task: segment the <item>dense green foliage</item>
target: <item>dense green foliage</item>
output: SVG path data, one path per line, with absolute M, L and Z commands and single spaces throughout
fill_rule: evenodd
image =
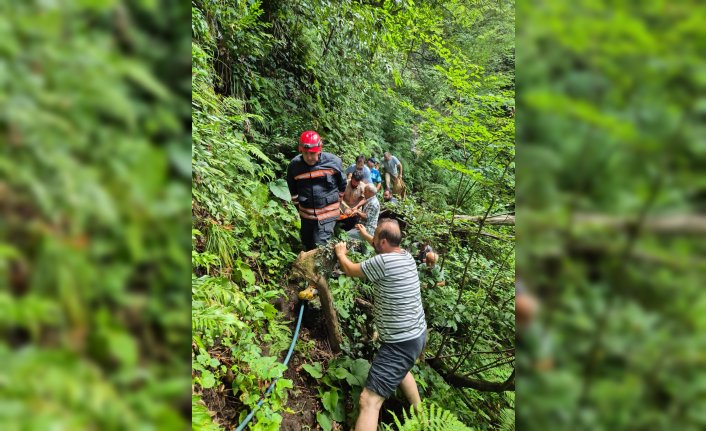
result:
M 607 2 L 587 0 L 576 2 L 541 1 L 518 8 L 518 83 L 522 116 L 518 126 L 520 181 L 518 185 L 518 234 L 523 238 L 517 264 L 528 286 L 536 291 L 544 302 L 543 325 L 529 337 L 536 339 L 517 355 L 529 359 L 526 369 L 519 369 L 518 427 L 522 429 L 703 429 L 706 425 L 706 381 L 702 373 L 706 358 L 703 334 L 706 322 L 703 282 L 705 275 L 703 230 L 704 190 L 704 50 L 706 9 L 692 2 Z M 532 374 L 540 345 L 548 340 L 549 350 L 538 353 L 553 360 L 553 369 Z
M 283 376 L 284 367 L 278 365 L 290 335 L 288 323 L 274 305 L 288 302 L 289 268 L 301 246 L 298 239 L 299 216 L 281 191 L 286 164 L 296 153 L 296 139 L 302 130 L 315 129 L 324 137 L 324 150 L 340 155 L 347 167 L 359 153 L 380 157 L 388 149 L 403 162 L 410 198 L 391 209 L 406 221 L 404 247 L 413 248 L 413 243 L 430 242 L 442 253 L 447 285 L 424 290 L 424 303 L 431 331 L 426 360 L 413 368 L 423 397 L 456 414 L 463 423 L 486 430 L 506 423 L 514 404 L 513 392 L 482 392 L 451 383 L 435 369 L 441 363 L 455 374 L 478 384 L 512 382 L 514 357 L 514 227 L 486 226 L 456 220 L 453 214 L 492 215 L 514 212 L 514 5 L 510 2 L 455 1 L 442 3 L 329 1 L 302 2 L 197 0 L 192 7 L 193 192 L 192 314 L 195 429 L 211 429 L 207 411 L 214 412 L 217 424 L 233 426 L 243 418 L 272 380 Z M 370 284 L 342 277 L 329 279 L 344 336 L 343 355 L 319 362 L 305 341 L 296 349 L 321 406 L 315 417 L 322 429 L 332 429 L 334 421 L 350 425 L 357 414 L 357 402 L 376 344 L 371 323 L 354 298 L 370 298 Z M 287 400 L 299 392 L 290 379 L 281 378 L 269 399 L 256 414 L 251 429 L 278 429 L 286 410 Z
M 188 425 L 188 366 L 186 362 L 189 300 L 184 281 L 189 275 L 188 249 L 189 143 L 189 81 L 176 72 L 189 70 L 188 34 L 173 31 L 175 23 L 188 21 L 188 8 L 166 2 L 134 1 L 125 4 L 113 1 L 67 2 L 2 2 L 0 25 L 0 135 L 0 337 L 0 421 L 3 429 L 182 429 Z

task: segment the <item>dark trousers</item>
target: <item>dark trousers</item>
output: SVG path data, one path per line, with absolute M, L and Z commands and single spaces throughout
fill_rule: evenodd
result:
M 318 220 L 301 219 L 300 237 L 306 251 L 312 250 L 318 245 L 324 245 L 333 235 L 336 219 L 335 217 L 327 220 L 316 221 Z
M 348 231 L 355 228 L 355 224 L 359 223 L 360 221 L 360 217 L 356 215 L 345 219 L 340 222 L 340 226 L 343 230 Z

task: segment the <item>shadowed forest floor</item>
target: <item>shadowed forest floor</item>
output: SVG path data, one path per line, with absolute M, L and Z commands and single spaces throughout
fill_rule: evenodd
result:
M 321 429 L 317 422 L 316 413 L 323 410 L 318 394 L 319 383 L 301 368 L 303 364 L 317 362 L 327 365 L 334 356 L 331 352 L 327 339 L 322 314 L 315 304 L 307 304 L 304 313 L 296 347 L 283 377 L 292 381 L 294 387 L 289 392 L 280 430 L 285 431 L 317 430 Z M 242 411 L 249 411 L 232 392 L 231 388 L 224 384 L 212 389 L 204 390 L 203 399 L 210 411 L 215 412 L 214 419 L 228 430 L 235 430 L 239 424 L 238 418 Z M 288 301 L 281 300 L 276 304 L 285 315 L 285 320 L 291 321 L 291 328 L 293 332 L 298 314 L 299 301 L 297 297 L 298 286 L 292 284 L 287 287 Z M 394 397 L 385 401 L 381 411 L 380 418 L 383 423 L 390 422 L 392 418 L 391 411 L 400 416 L 404 405 Z M 233 364 L 230 358 L 233 353 L 220 349 L 214 349 L 209 353 L 229 367 Z M 353 400 L 346 394 L 346 413 L 353 411 Z M 334 422 L 334 430 L 348 429 Z M 309 349 L 303 355 L 300 349 L 304 346 Z M 262 390 L 263 394 L 268 387 L 264 386 Z M 264 352 L 268 346 L 262 346 Z

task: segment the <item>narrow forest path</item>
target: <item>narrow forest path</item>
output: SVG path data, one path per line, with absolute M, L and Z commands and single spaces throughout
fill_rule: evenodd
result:
M 293 387 L 289 392 L 285 409 L 282 413 L 283 418 L 280 431 L 289 431 L 316 430 L 320 429 L 316 417 L 317 412 L 324 409 L 319 398 L 319 388 L 321 383 L 312 377 L 303 369 L 302 365 L 318 362 L 322 364 L 326 370 L 329 362 L 337 356 L 332 352 L 328 341 L 324 314 L 320 308 L 319 299 L 315 298 L 312 302 L 306 302 L 298 341 L 288 367 L 282 378 L 293 381 Z M 296 324 L 299 301 L 297 294 L 300 288 L 296 283 L 289 283 L 286 290 L 288 301 L 279 303 L 285 315 L 285 319 L 292 322 L 292 326 Z M 380 419 L 385 423 L 393 421 L 393 413 L 399 417 L 405 407 L 394 395 L 384 402 L 380 412 Z M 353 410 L 353 401 L 349 394 L 345 394 L 346 398 L 346 414 Z M 332 430 L 342 430 L 341 425 L 335 423 Z M 364 358 L 370 362 L 373 358 Z
M 333 357 L 328 344 L 321 312 L 313 308 L 312 304 L 306 302 L 298 341 L 286 372 L 283 377 L 293 382 L 293 387 L 289 393 L 280 429 L 282 431 L 297 431 L 318 428 L 316 417 L 316 412 L 322 409 L 318 396 L 318 382 L 310 376 L 302 369 L 302 365 L 313 362 L 327 363 Z M 288 300 L 283 306 L 286 317 L 293 325 L 296 323 L 299 300 L 297 294 L 300 288 L 297 284 L 289 283 L 286 289 Z

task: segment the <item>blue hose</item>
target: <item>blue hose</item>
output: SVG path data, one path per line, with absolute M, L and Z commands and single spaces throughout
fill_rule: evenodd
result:
M 242 431 L 253 417 L 255 413 L 263 404 L 265 399 L 273 390 L 278 378 L 275 378 L 265 392 L 261 397 L 256 406 L 240 424 L 236 429 L 236 431 Z M 298 336 L 302 320 L 304 308 L 304 304 L 302 301 L 300 308 L 298 319 L 294 335 L 288 352 L 283 363 L 286 366 L 291 358 Z

